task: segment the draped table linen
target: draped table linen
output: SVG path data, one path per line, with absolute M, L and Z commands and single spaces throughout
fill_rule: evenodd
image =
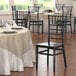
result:
M 0 32 L 0 74 L 9 75 L 10 75 L 10 71 L 23 71 L 24 69 L 24 67 L 33 67 L 33 62 L 35 59 L 34 58 L 34 54 L 35 56 L 32 42 L 30 31 L 26 28 L 24 28 L 19 30 L 18 31 L 17 29 L 15 33 L 8 33 Z

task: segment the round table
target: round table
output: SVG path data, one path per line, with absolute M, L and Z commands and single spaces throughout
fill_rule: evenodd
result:
M 0 74 L 9 75 L 10 73 L 10 71 L 22 71 L 25 69 L 22 67 L 33 67 L 34 56 L 34 52 L 31 36 L 30 31 L 26 28 L 21 28 L 23 29 L 15 30 L 17 32 L 10 32 L 12 33 L 8 32 L 9 33 L 5 32 L 0 32 L 0 49 L 1 47 L 0 52 L 1 55 L 0 56 L 0 67 L 2 67 Z

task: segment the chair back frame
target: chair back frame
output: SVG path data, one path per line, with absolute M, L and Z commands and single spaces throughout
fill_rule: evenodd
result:
M 16 12 L 15 10 L 15 19 L 16 17 L 15 21 L 17 24 L 22 26 L 27 27 L 28 19 L 29 14 L 27 13 L 25 12 L 27 11 L 21 11 L 17 10 Z
M 50 47 L 50 42 L 54 41 L 52 42 L 58 42 L 64 44 L 64 29 L 66 24 L 67 16 L 56 16 L 52 15 L 54 16 L 48 15 L 48 44 Z
M 29 13 L 29 21 L 38 21 L 39 19 L 39 6 L 30 6 L 28 7 Z
M 62 11 L 62 9 L 65 4 L 56 4 L 56 7 L 57 11 Z
M 65 16 L 66 14 L 66 16 L 71 18 L 72 14 L 72 12 L 73 6 L 64 6 L 62 9 L 63 12 L 61 13 Z

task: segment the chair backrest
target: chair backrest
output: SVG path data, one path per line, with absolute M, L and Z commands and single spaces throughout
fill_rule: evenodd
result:
M 15 10 L 16 22 L 17 24 L 21 26 L 27 27 L 28 20 L 28 16 L 29 16 L 28 12 L 24 11 L 18 11 L 20 10 L 16 11 Z
M 28 7 L 29 15 L 29 21 L 35 21 L 39 20 L 39 6 L 30 6 Z
M 11 7 L 13 11 L 16 11 L 16 7 L 17 6 L 13 5 Z
M 12 19 L 16 21 L 14 22 L 18 23 L 16 24 L 22 26 L 27 27 L 28 19 L 29 13 L 26 11 L 22 11 L 21 9 L 21 11 L 16 9 L 16 6 L 14 4 L 12 7 L 11 5 L 12 11 Z
M 26 19 L 27 18 L 26 13 L 27 15 L 26 11 L 18 11 L 20 10 L 16 11 L 17 15 L 17 19 Z
M 63 15 L 68 15 L 66 16 L 70 17 L 72 16 L 72 12 L 73 6 L 64 6 L 62 9 L 63 13 L 62 11 Z
M 62 11 L 62 9 L 64 5 L 65 4 L 56 4 L 56 7 L 57 11 Z
M 68 16 L 60 16 L 56 15 L 58 16 L 54 15 L 50 16 L 52 15 L 48 15 L 48 45 L 50 45 L 50 41 L 56 42 L 57 43 L 58 42 L 63 44 L 64 42 L 64 28 L 66 23 L 67 17 Z
M 15 13 L 16 9 L 16 6 L 14 4 L 12 7 L 11 5 L 12 13 L 12 19 L 15 20 L 16 18 L 16 11 Z

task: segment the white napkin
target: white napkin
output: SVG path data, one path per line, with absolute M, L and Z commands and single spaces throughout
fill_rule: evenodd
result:
M 58 12 L 56 8 L 55 9 L 55 13 L 57 13 Z
M 3 30 L 7 30 L 5 31 L 10 30 L 11 30 L 11 29 L 10 25 L 6 22 L 5 25 L 7 27 Z
M 14 20 L 13 21 L 13 26 L 18 27 Z
M 12 28 L 22 28 L 22 26 L 18 26 L 13 19 L 13 24 Z

